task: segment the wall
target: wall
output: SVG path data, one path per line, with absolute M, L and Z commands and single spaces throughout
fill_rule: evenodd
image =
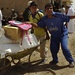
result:
M 5 16 L 10 16 L 11 15 L 11 9 L 13 9 L 14 8 L 17 12 L 23 12 L 25 8 L 27 7 L 27 3 L 28 3 L 28 1 L 30 1 L 30 0 L 0 0 L 0 8 L 2 8 L 3 7 L 4 9 L 3 13 Z M 32 0 L 32 1 L 35 1 L 38 4 L 38 6 L 40 9 L 44 9 L 44 7 L 46 3 L 50 2 L 51 0 Z M 69 3 L 70 0 L 61 0 L 63 2 L 66 1 L 67 5 Z M 75 0 L 73 0 L 74 5 L 75 4 Z M 52 0 L 53 1 L 53 0 Z M 7 9 L 8 8 L 8 9 Z
M 0 0 L 0 8 L 4 7 L 2 8 L 4 8 L 3 13 L 5 16 L 9 16 L 11 13 L 11 9 L 13 9 L 13 8 L 18 12 L 23 12 L 24 10 L 27 6 L 28 1 L 30 1 L 30 0 Z M 33 1 L 35 1 L 38 5 L 40 9 L 44 9 L 44 5 L 50 1 L 51 0 L 31 0 Z

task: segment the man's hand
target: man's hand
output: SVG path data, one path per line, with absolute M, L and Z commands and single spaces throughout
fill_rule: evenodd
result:
M 28 21 L 24 23 L 30 24 L 34 27 L 36 27 L 37 29 L 38 25 L 36 23 L 30 22 L 29 23 Z
M 46 28 L 44 28 L 44 30 L 46 33 L 46 40 L 49 40 L 50 38 L 49 34 Z

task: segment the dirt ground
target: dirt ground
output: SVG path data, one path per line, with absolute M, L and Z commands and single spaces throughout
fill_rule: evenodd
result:
M 47 59 L 45 63 L 41 63 L 40 60 L 40 54 L 36 51 L 34 51 L 31 57 L 31 64 L 30 65 L 26 62 L 28 62 L 28 56 L 24 57 L 22 60 L 22 66 L 20 65 L 13 65 L 12 63 L 12 65 L 7 72 L 8 73 L 2 74 L 5 75 L 75 75 L 75 67 L 73 68 L 69 68 L 68 63 L 65 59 L 62 53 L 61 47 L 59 53 L 58 52 L 59 63 L 56 65 L 49 65 L 49 62 L 52 60 L 51 55 L 49 48 L 49 41 L 47 41 L 46 47 L 48 48 L 47 57 Z M 70 47 L 70 43 L 74 37 L 73 37 L 75 34 L 75 33 L 71 34 L 69 36 L 69 47 Z M 70 50 L 72 54 L 74 59 L 75 59 L 75 49 L 73 49 L 69 48 L 72 49 Z

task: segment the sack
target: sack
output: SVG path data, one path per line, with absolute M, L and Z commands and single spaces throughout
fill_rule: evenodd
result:
M 22 41 L 22 47 L 25 49 L 27 49 L 38 46 L 38 42 L 36 36 L 33 34 L 28 34 L 29 38 L 28 40 L 28 38 L 25 34 Z M 30 39 L 30 40 L 29 41 L 29 39 Z
M 4 26 L 3 27 L 5 31 L 5 36 L 13 40 L 17 40 L 21 38 L 22 37 L 22 33 L 21 29 L 17 28 L 19 27 L 15 27 L 8 25 Z

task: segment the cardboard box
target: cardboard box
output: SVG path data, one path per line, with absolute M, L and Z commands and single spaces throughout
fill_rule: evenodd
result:
M 5 25 L 7 26 L 3 26 L 3 28 L 5 31 L 5 33 L 6 37 L 7 37 L 13 40 L 17 40 L 21 38 L 22 37 L 22 33 L 21 29 L 20 29 L 17 27 L 16 27 L 9 25 Z

